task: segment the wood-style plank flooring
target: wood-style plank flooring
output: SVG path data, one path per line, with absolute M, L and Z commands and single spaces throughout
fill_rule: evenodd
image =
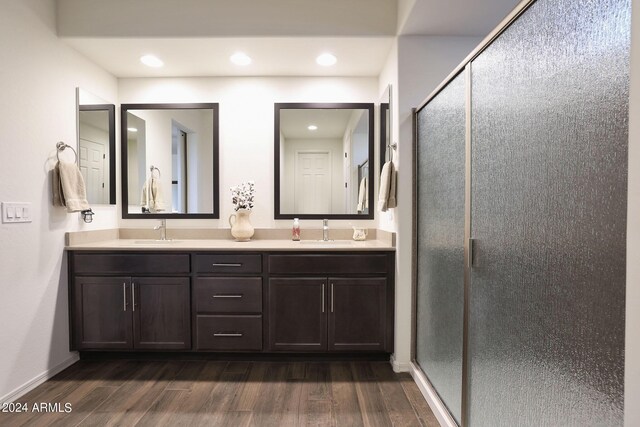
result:
M 0 413 L 0 426 L 227 426 L 232 427 L 255 426 L 439 426 L 437 421 L 409 374 L 394 374 L 388 362 L 253 362 L 193 361 L 85 361 L 77 363 L 16 401 L 27 404 L 29 412 L 18 414 Z M 66 403 L 71 404 L 71 412 L 32 413 L 33 404 L 58 403 L 63 411 Z

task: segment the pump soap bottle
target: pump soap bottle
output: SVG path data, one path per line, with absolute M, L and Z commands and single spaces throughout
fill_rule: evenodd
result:
M 294 220 L 292 230 L 292 240 L 295 241 L 300 241 L 300 227 L 299 220 L 298 218 L 294 218 Z

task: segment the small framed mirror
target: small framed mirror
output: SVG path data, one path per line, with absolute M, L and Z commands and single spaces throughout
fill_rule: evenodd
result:
M 115 105 L 111 104 L 83 89 L 76 87 L 78 166 L 82 174 L 85 183 L 88 203 L 92 205 L 116 204 L 115 164 L 116 160 L 115 143 Z
M 194 103 L 190 104 L 125 104 L 121 105 L 122 190 L 123 218 L 219 218 L 219 158 L 218 103 Z
M 274 157 L 275 163 L 275 219 L 288 219 L 297 217 L 303 219 L 374 219 L 374 193 L 373 184 L 375 164 L 374 157 L 374 103 L 277 103 L 275 107 Z
M 379 133 L 380 141 L 379 145 L 380 161 L 380 172 L 385 163 L 393 159 L 393 153 L 392 132 L 391 134 L 392 126 L 391 119 L 392 115 L 391 102 L 392 90 L 392 86 L 389 84 L 380 98 L 379 121 Z

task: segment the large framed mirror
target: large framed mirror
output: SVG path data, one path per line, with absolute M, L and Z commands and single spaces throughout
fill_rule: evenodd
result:
M 299 218 L 304 219 L 374 219 L 374 191 L 373 184 L 375 164 L 374 157 L 374 103 L 276 103 L 275 108 L 274 157 L 275 167 L 275 219 Z
M 122 191 L 123 218 L 219 218 L 219 158 L 218 103 L 193 103 L 189 104 L 125 104 L 121 105 Z
M 92 205 L 116 204 L 115 164 L 116 160 L 115 139 L 115 105 L 108 103 L 100 97 L 80 88 L 76 88 L 78 166 L 82 174 L 85 183 L 88 202 Z

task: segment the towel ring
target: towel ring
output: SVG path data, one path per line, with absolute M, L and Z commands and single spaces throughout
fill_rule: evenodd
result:
M 158 173 L 158 177 L 160 178 L 161 177 L 161 173 L 159 169 L 156 167 L 152 165 L 151 164 L 150 169 L 151 177 L 153 177 L 153 172 L 155 169 Z
M 59 154 L 60 152 L 65 150 L 65 148 L 69 148 L 73 151 L 75 158 L 74 164 L 75 162 L 77 165 L 78 159 L 77 153 L 75 149 L 69 145 L 61 141 L 56 144 L 56 150 L 57 148 L 56 154 L 57 160 L 60 161 Z
M 388 155 L 389 153 L 389 160 L 392 161 L 393 161 L 393 152 L 394 154 L 397 148 L 397 143 L 390 143 L 392 144 L 387 144 L 387 148 L 386 151 Z M 392 149 L 393 151 L 390 150 Z

